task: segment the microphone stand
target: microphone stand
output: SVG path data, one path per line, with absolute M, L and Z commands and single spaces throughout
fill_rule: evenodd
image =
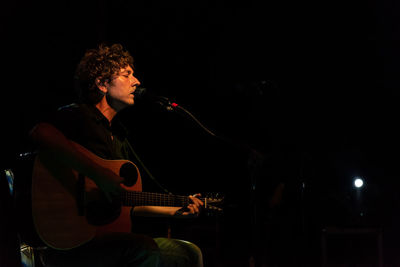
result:
M 187 115 L 208 134 L 245 152 L 248 156 L 247 160 L 247 165 L 249 173 L 250 187 L 250 205 L 252 208 L 250 219 L 251 229 L 251 244 L 249 260 L 249 267 L 253 267 L 256 266 L 256 251 L 257 247 L 256 243 L 259 239 L 260 235 L 258 232 L 258 219 L 259 213 L 258 209 L 257 194 L 258 190 L 257 183 L 262 165 L 265 159 L 263 155 L 246 144 L 235 141 L 229 138 L 223 137 L 216 134 L 201 123 L 193 114 L 183 107 L 171 101 L 165 97 L 158 97 L 158 101 L 156 101 L 168 111 L 173 111 L 177 110 L 181 111 Z M 220 251 L 218 236 L 219 232 L 219 225 L 217 219 L 217 250 Z

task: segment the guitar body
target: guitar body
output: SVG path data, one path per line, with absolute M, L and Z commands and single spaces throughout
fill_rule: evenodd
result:
M 102 196 L 100 191 L 94 182 L 90 179 L 82 177 L 75 171 L 54 160 L 51 156 L 41 152 L 35 160 L 32 176 L 32 212 L 34 225 L 37 232 L 41 239 L 49 246 L 56 249 L 65 250 L 77 247 L 93 239 L 96 235 L 111 232 L 131 232 L 131 222 L 130 213 L 131 207 L 118 205 L 117 216 L 107 223 L 94 224 L 88 220 L 86 215 L 87 207 L 91 202 L 95 202 L 97 197 Z M 142 191 L 141 181 L 139 172 L 137 168 L 132 162 L 125 160 L 105 160 L 97 156 L 78 144 L 73 143 L 75 147 L 99 164 L 111 170 L 118 175 L 125 178 L 125 176 L 121 174 L 121 170 L 127 170 L 133 175 L 134 183 L 129 188 L 130 191 Z M 84 179 L 81 190 L 78 186 L 82 180 L 79 179 Z M 98 210 L 102 210 L 100 206 Z

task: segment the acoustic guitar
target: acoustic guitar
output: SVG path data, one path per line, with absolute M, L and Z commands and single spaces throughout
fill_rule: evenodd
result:
M 82 175 L 43 152 L 39 153 L 35 159 L 32 176 L 32 212 L 34 225 L 37 233 L 44 243 L 50 247 L 61 250 L 66 250 L 80 246 L 94 238 L 98 234 L 110 232 L 131 232 L 131 206 L 164 206 L 185 207 L 192 202 L 188 196 L 183 196 L 146 192 L 142 192 L 142 185 L 139 170 L 135 164 L 127 160 L 104 160 L 77 143 L 73 143 L 75 148 L 85 154 L 93 161 L 111 170 L 125 180 L 124 184 L 128 185 L 129 191 L 121 193 L 121 195 L 109 201 L 93 181 L 88 177 Z M 222 198 L 200 198 L 204 203 L 204 209 L 218 212 L 223 210 L 219 206 L 222 202 Z

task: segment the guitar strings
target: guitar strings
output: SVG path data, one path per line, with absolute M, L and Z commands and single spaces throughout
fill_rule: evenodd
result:
M 188 206 L 191 202 L 188 196 L 181 196 L 165 194 L 160 193 L 144 192 L 124 192 L 122 198 L 123 204 L 128 206 L 135 205 L 153 205 L 176 206 Z M 204 202 L 206 198 L 199 198 Z

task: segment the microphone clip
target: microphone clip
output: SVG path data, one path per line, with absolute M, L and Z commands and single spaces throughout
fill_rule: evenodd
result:
M 145 99 L 149 100 L 154 103 L 158 104 L 162 107 L 168 111 L 174 111 L 179 105 L 175 103 L 170 101 L 167 97 L 156 95 L 150 92 L 147 92 L 147 89 L 143 87 L 137 87 L 134 93 L 135 97 L 142 100 Z
M 167 98 L 163 96 L 157 96 L 158 100 L 155 102 L 161 105 L 160 106 L 164 107 L 167 111 L 173 111 L 180 105 L 176 104 L 178 103 L 172 102 Z

